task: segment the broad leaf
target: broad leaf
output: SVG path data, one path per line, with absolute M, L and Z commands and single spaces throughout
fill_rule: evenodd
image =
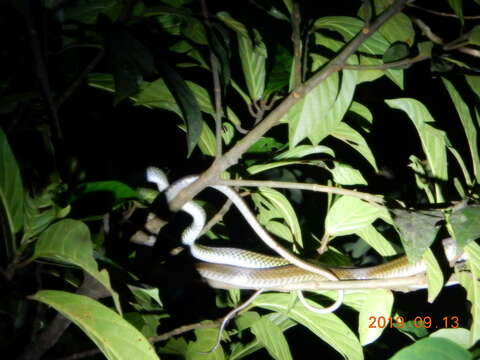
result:
M 328 212 L 325 221 L 325 228 L 328 233 L 335 236 L 342 235 L 352 234 L 359 230 L 369 225 L 378 218 L 389 219 L 389 215 L 386 209 L 377 205 L 375 206 L 354 197 L 343 196 L 336 200 Z
M 363 136 L 344 122 L 341 122 L 336 128 L 331 135 L 336 138 L 343 141 L 349 145 L 362 155 L 370 164 L 377 172 L 378 170 L 376 163 L 375 158 L 372 152 Z
M 88 297 L 61 291 L 49 290 L 42 290 L 29 298 L 39 301 L 52 307 L 79 327 L 96 345 L 102 352 L 105 357 L 110 360 L 128 360 L 132 359 L 147 360 L 152 360 L 159 359 L 153 347 L 143 335 L 138 330 L 116 313 L 100 303 Z
M 391 318 L 391 313 L 393 302 L 393 295 L 390 290 L 382 289 L 376 289 L 368 292 L 365 300 L 359 315 L 359 332 L 360 342 L 363 346 L 369 344 L 375 341 L 382 333 L 385 328 L 389 326 L 389 318 Z M 385 325 L 381 322 L 385 320 Z
M 389 106 L 396 109 L 403 110 L 407 114 L 414 124 L 420 137 L 423 149 L 425 153 L 431 170 L 434 177 L 439 180 L 446 180 L 448 176 L 447 171 L 447 167 L 446 146 L 447 140 L 445 132 L 438 129 L 428 124 L 428 122 L 434 122 L 434 120 L 425 106 L 417 100 L 413 99 L 404 98 L 400 99 L 385 100 Z M 439 202 L 444 201 L 440 191 L 440 186 L 436 183 L 437 194 L 435 199 Z
M 432 244 L 440 228 L 438 224 L 443 218 L 443 214 L 439 211 L 434 210 L 426 211 L 411 211 L 400 209 L 394 209 L 392 212 L 394 221 L 400 232 L 405 251 L 411 263 L 420 260 L 424 253 Z
M 234 30 L 237 34 L 240 58 L 245 81 L 251 98 L 255 101 L 261 99 L 263 95 L 265 87 L 266 70 L 265 66 L 267 55 L 266 47 L 262 40 L 260 35 L 256 29 L 248 29 L 241 23 L 235 20 L 226 12 L 220 12 L 216 16 L 225 23 L 229 27 Z M 252 40 L 250 33 L 253 32 L 253 38 Z
M 472 357 L 468 351 L 450 340 L 436 337 L 431 337 L 429 338 L 422 339 L 411 345 L 397 352 L 390 360 L 423 360 L 427 359 L 444 360 L 471 360 Z
M 3 205 L 4 213 L 0 215 L 5 216 L 5 221 L 8 225 L 10 231 L 14 234 L 21 230 L 23 223 L 24 191 L 20 171 L 5 134 L 1 128 L 0 130 L 0 206 Z M 14 244 L 9 245 L 14 246 Z
M 202 115 L 197 101 L 193 93 L 186 83 L 176 71 L 165 63 L 161 64 L 162 73 L 165 78 L 165 81 L 170 90 L 174 95 L 178 105 L 182 112 L 187 128 L 187 138 L 188 156 L 190 156 L 198 142 L 200 137 L 203 125 Z
M 459 245 L 462 248 L 469 242 L 480 238 L 480 206 L 476 205 L 468 205 L 459 209 L 455 209 L 452 213 L 447 219 L 452 231 L 452 234 Z
M 270 320 L 264 316 L 253 324 L 251 328 L 252 332 L 260 342 L 267 350 L 272 357 L 272 358 L 280 360 L 286 360 L 293 359 L 286 339 L 281 329 Z
M 435 257 L 430 249 L 427 249 L 423 256 L 423 260 L 426 265 L 426 273 L 428 288 L 428 302 L 433 303 L 433 302 L 443 288 L 444 284 L 444 279 L 442 271 Z
M 477 137 L 477 131 L 470 114 L 470 111 L 467 105 L 451 82 L 446 79 L 442 77 L 442 81 L 448 92 L 454 104 L 465 132 L 470 150 L 470 154 L 472 159 L 474 175 L 477 180 L 477 182 L 480 181 L 480 159 L 478 150 Z
M 103 285 L 111 294 L 116 305 L 117 311 L 121 312 L 118 294 L 111 288 L 108 272 L 105 270 L 99 271 L 98 266 L 93 256 L 93 248 L 88 227 L 82 222 L 70 219 L 66 219 L 53 224 L 42 233 L 35 245 L 33 259 L 44 258 L 76 265 L 88 273 Z
M 373 225 L 369 225 L 359 229 L 355 232 L 359 236 L 382 256 L 392 256 L 397 254 L 396 250 L 391 244 L 381 233 L 377 231 Z
M 297 302 L 294 306 L 291 306 L 291 298 L 290 294 L 272 293 L 260 295 L 254 302 L 255 305 L 269 310 L 280 312 L 307 328 L 345 357 L 350 360 L 363 360 L 363 354 L 361 346 L 353 331 L 347 327 L 345 323 L 332 313 L 324 314 L 316 314 L 307 309 L 301 304 Z M 307 299 L 307 300 L 312 306 L 319 306 Z

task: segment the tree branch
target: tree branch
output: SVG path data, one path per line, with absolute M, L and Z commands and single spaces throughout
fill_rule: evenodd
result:
M 208 170 L 203 173 L 197 181 L 179 193 L 177 197 L 169 204 L 172 211 L 178 211 L 185 202 L 190 200 L 204 188 L 213 184 L 217 181 L 220 173 L 238 162 L 240 158 L 256 141 L 281 120 L 288 111 L 307 94 L 332 74 L 340 70 L 350 56 L 375 32 L 389 19 L 394 15 L 402 10 L 408 0 L 396 0 L 391 7 L 388 8 L 374 20 L 369 28 L 364 28 L 344 47 L 342 51 L 305 83 L 296 88 L 250 132 L 244 137 L 233 147 L 220 158 L 215 161 Z
M 222 98 L 221 86 L 219 76 L 219 61 L 213 51 L 211 46 L 209 46 L 209 53 L 211 69 L 213 81 L 213 85 L 215 105 L 215 113 L 214 117 L 215 121 L 216 149 L 215 159 L 218 159 L 222 156 L 222 118 L 223 114 L 221 97 Z M 201 0 L 202 12 L 207 29 L 210 34 L 210 38 L 213 36 L 212 27 L 207 7 L 206 0 Z
M 432 56 L 424 55 L 420 55 L 415 57 L 401 60 L 393 62 L 376 65 L 355 65 L 345 64 L 342 69 L 354 70 L 358 71 L 377 70 L 385 70 L 399 68 L 404 68 L 409 66 L 415 63 L 430 59 Z
M 331 193 L 349 196 L 361 199 L 374 204 L 384 204 L 384 199 L 380 196 L 373 195 L 368 193 L 364 193 L 352 190 L 330 186 L 315 184 L 290 182 L 274 181 L 250 180 L 221 180 L 217 183 L 221 185 L 232 186 L 255 187 L 265 187 L 276 188 L 293 189 L 304 190 L 316 192 Z

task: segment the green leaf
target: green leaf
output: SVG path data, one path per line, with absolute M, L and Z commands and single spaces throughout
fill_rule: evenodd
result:
M 112 194 L 114 200 L 114 204 L 118 204 L 123 202 L 127 200 L 138 199 L 138 194 L 131 188 L 127 185 L 123 183 L 116 181 L 99 181 L 95 182 L 88 182 L 81 185 L 77 188 L 75 192 L 75 197 L 70 201 L 74 201 L 83 196 L 97 192 L 106 192 Z
M 397 254 L 396 250 L 386 238 L 371 225 L 358 229 L 355 233 L 359 236 L 382 256 L 392 256 Z
M 256 337 L 254 340 L 245 345 L 243 345 L 239 342 L 232 344 L 230 357 L 228 358 L 231 360 L 240 359 L 245 357 L 249 355 L 258 350 L 264 348 Z M 271 313 L 264 316 L 279 328 L 283 332 L 298 324 L 286 316 L 280 313 Z M 250 325 L 255 321 L 256 321 L 261 317 L 257 316 L 251 319 Z M 237 327 L 240 331 L 243 329 L 238 326 Z
M 286 339 L 281 329 L 270 320 L 264 316 L 253 324 L 251 329 L 252 333 L 256 335 L 256 337 L 260 342 L 267 350 L 272 358 L 284 360 L 293 359 Z
M 480 45 L 480 25 L 476 25 L 478 26 L 474 26 L 474 27 L 471 31 L 469 38 L 469 43 L 473 45 Z
M 452 84 L 452 83 L 445 78 L 442 77 L 442 81 L 448 92 L 454 104 L 465 132 L 470 150 L 470 154 L 472 158 L 473 168 L 474 174 L 477 181 L 480 181 L 480 159 L 478 151 L 477 136 L 477 131 L 470 114 L 469 108 L 456 89 Z
M 205 328 L 203 329 L 196 329 L 195 331 L 196 341 L 189 341 L 187 350 L 185 358 L 188 360 L 206 359 L 211 360 L 221 360 L 226 359 L 222 348 L 220 345 L 214 352 L 207 354 L 202 354 L 202 352 L 206 352 L 213 348 L 216 343 L 217 338 L 218 330 L 217 328 Z
M 407 114 L 414 124 L 420 137 L 423 149 L 426 155 L 428 163 L 434 177 L 439 180 L 447 180 L 448 177 L 447 168 L 446 146 L 447 140 L 445 132 L 438 129 L 428 124 L 428 122 L 434 122 L 434 120 L 424 105 L 415 99 L 404 98 L 385 100 L 390 107 L 401 110 L 407 113 Z M 439 202 L 443 201 L 439 184 L 435 184 L 437 192 L 436 199 Z
M 15 234 L 21 230 L 23 225 L 24 191 L 20 171 L 17 163 L 10 147 L 6 136 L 2 129 L 0 129 L 0 201 L 5 213 L 6 219 L 5 219 L 10 231 Z M 14 244 L 9 245 L 13 246 L 10 250 L 14 250 Z
M 165 77 L 166 83 L 170 90 L 174 95 L 185 119 L 187 128 L 187 140 L 188 156 L 190 156 L 198 142 L 200 137 L 203 125 L 203 120 L 199 105 L 192 91 L 176 71 L 165 63 L 164 62 L 161 66 L 163 76 Z
M 384 52 L 383 59 L 384 63 L 386 63 L 398 61 L 403 59 L 409 56 L 409 48 L 407 44 L 403 43 L 394 43 L 389 47 L 385 53 Z
M 194 17 L 189 17 L 186 22 L 186 26 L 182 27 L 182 33 L 186 38 L 191 40 L 196 43 L 202 45 L 206 45 L 208 44 L 205 27 L 204 27 L 203 23 Z
M 466 75 L 465 78 L 467 82 L 470 87 L 474 92 L 479 99 L 480 97 L 480 76 Z M 479 120 L 478 117 L 477 115 L 477 120 Z
M 313 145 L 316 145 L 333 132 L 341 121 L 351 104 L 357 80 L 357 74 L 353 71 L 343 70 L 342 75 L 341 89 L 339 89 L 338 74 L 333 74 L 320 84 L 292 107 L 282 121 L 287 121 L 289 125 L 289 131 L 290 147 L 294 147 L 302 140 L 307 137 Z
M 456 275 L 460 283 L 465 289 L 467 293 L 467 298 L 472 305 L 470 310 L 472 318 L 472 322 L 470 330 L 470 334 L 469 345 L 472 346 L 480 339 L 480 284 L 478 280 L 480 277 L 480 246 L 474 242 L 471 242 L 464 247 L 465 254 L 469 257 L 467 263 L 470 268 L 471 273 L 463 271 L 461 272 L 457 272 Z
M 314 154 L 326 154 L 334 157 L 335 155 L 332 149 L 328 147 L 319 145 L 315 146 L 309 145 L 300 145 L 290 149 L 274 157 L 274 159 L 278 160 L 287 159 L 299 159 Z
M 444 360 L 471 360 L 472 358 L 469 352 L 450 340 L 441 338 L 430 337 L 430 338 L 421 339 L 412 345 L 404 348 L 396 353 L 390 360 L 423 360 L 427 359 Z
M 415 38 L 415 32 L 411 21 L 409 17 L 402 13 L 398 13 L 392 17 L 380 27 L 379 31 L 385 38 L 388 42 L 392 44 L 396 42 L 406 42 L 410 47 L 413 43 Z M 375 10 L 375 15 L 378 15 L 387 9 L 392 4 L 390 0 L 374 0 L 373 2 Z M 364 5 L 362 5 L 358 12 L 358 17 L 364 18 Z
M 454 210 L 451 215 L 447 218 L 449 224 L 452 231 L 452 235 L 458 243 L 462 249 L 467 243 L 476 239 L 480 238 L 480 206 L 476 205 L 467 205 L 467 206 Z
M 257 154 L 261 154 L 265 153 L 269 154 L 276 151 L 284 146 L 283 145 L 283 144 L 279 142 L 275 139 L 271 137 L 262 137 L 256 141 L 247 151 L 247 153 Z
M 300 248 L 303 246 L 302 236 L 300 226 L 295 212 L 287 198 L 278 191 L 271 188 L 260 187 L 258 193 L 251 197 L 259 210 L 259 219 L 262 224 L 267 224 L 273 220 L 283 219 L 288 227 L 293 237 L 293 241 L 296 246 Z
M 448 0 L 448 2 L 450 6 L 459 19 L 462 24 L 464 23 L 463 12 L 463 0 Z
M 83 222 L 71 219 L 64 219 L 52 225 L 43 232 L 36 243 L 32 259 L 44 258 L 76 265 L 88 273 L 103 285 L 111 294 L 116 306 L 118 312 L 121 313 L 120 305 L 118 295 L 111 287 L 108 272 L 105 270 L 99 271 L 97 264 L 93 256 L 93 249 L 89 229 Z
M 368 292 L 365 300 L 359 315 L 359 331 L 360 343 L 364 346 L 373 342 L 381 335 L 383 331 L 388 325 L 393 303 L 393 295 L 390 290 L 382 289 L 376 289 Z M 385 320 L 386 327 L 377 321 L 382 321 L 381 319 Z M 372 319 L 374 319 L 374 326 L 372 326 Z
M 149 360 L 159 359 L 153 347 L 141 333 L 116 313 L 100 303 L 92 299 L 85 296 L 59 291 L 50 290 L 42 290 L 29 298 L 39 301 L 52 307 L 79 327 L 96 345 L 108 360 L 128 360 L 130 359 Z
M 282 313 L 307 328 L 345 357 L 350 360 L 363 360 L 363 352 L 360 343 L 355 335 L 342 320 L 332 313 L 324 314 L 316 314 L 307 309 L 301 304 L 297 302 L 293 307 L 290 294 L 272 293 L 260 295 L 254 302 L 255 306 Z M 307 300 L 312 306 L 319 306 L 307 299 Z
M 336 16 L 334 17 L 323 17 L 316 21 L 314 25 L 314 29 L 326 29 L 340 33 L 343 37 L 345 42 L 348 42 L 361 31 L 364 25 L 363 21 L 356 18 L 344 16 Z M 389 43 L 379 32 L 375 32 L 360 46 L 359 51 L 374 55 L 383 55 L 383 54 L 389 46 Z
M 374 206 L 357 198 L 348 196 L 343 196 L 336 200 L 328 212 L 325 221 L 325 228 L 328 233 L 335 236 L 342 235 L 352 234 L 360 229 L 369 225 L 378 218 L 387 219 L 389 218 L 389 214 L 385 208 L 378 206 Z
M 353 148 L 364 157 L 378 173 L 378 170 L 375 159 L 374 155 L 368 145 L 368 144 L 363 136 L 344 122 L 340 122 L 332 134 L 332 136 L 344 142 Z
M 427 249 L 423 256 L 423 260 L 426 265 L 426 273 L 428 288 L 428 302 L 433 303 L 433 302 L 443 288 L 444 284 L 444 279 L 442 271 L 435 257 L 430 249 Z
M 227 12 L 217 12 L 217 17 L 225 23 L 229 27 L 236 32 L 238 41 L 239 53 L 243 72 L 250 97 L 255 101 L 261 99 L 263 95 L 265 87 L 266 70 L 265 66 L 267 55 L 267 50 L 265 45 L 262 40 L 260 35 L 256 29 L 248 29 L 241 23 L 232 18 Z M 253 33 L 253 38 L 251 38 L 251 33 Z
M 435 337 L 448 339 L 454 342 L 464 348 L 468 350 L 470 347 L 468 340 L 470 337 L 470 330 L 463 328 L 444 328 L 436 331 L 430 334 L 430 339 Z
M 373 121 L 373 116 L 369 109 L 364 105 L 355 101 L 353 101 L 349 109 L 349 111 L 350 111 L 356 114 L 367 121 L 370 125 Z M 365 128 L 366 131 L 368 131 L 368 128 Z
M 350 165 L 338 162 L 334 162 L 334 168 L 327 168 L 327 170 L 331 172 L 333 176 L 335 183 L 343 185 L 367 185 L 367 183 L 360 172 L 352 167 Z
M 432 244 L 440 228 L 438 224 L 443 219 L 443 215 L 439 210 L 419 211 L 411 211 L 400 209 L 393 209 L 392 212 L 394 221 L 399 230 L 404 248 L 410 262 L 416 262 L 422 257 L 424 253 Z

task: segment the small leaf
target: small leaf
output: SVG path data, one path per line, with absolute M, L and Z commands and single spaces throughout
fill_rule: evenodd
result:
M 253 324 L 251 329 L 252 333 L 256 335 L 257 339 L 263 344 L 272 358 L 279 360 L 286 360 L 293 359 L 286 339 L 283 333 L 278 326 L 274 324 L 271 320 L 264 316 Z
M 92 299 L 84 296 L 60 291 L 50 290 L 42 290 L 29 298 L 39 301 L 52 307 L 64 316 L 76 324 L 97 346 L 108 360 L 126 360 L 130 359 L 149 360 L 159 359 L 153 347 L 141 333 L 116 313 L 100 303 Z
M 468 205 L 454 211 L 448 218 L 448 222 L 452 230 L 452 234 L 459 245 L 462 248 L 469 242 L 474 240 L 480 238 L 480 206 L 476 205 Z
M 423 211 L 411 211 L 400 209 L 394 209 L 392 212 L 394 221 L 400 232 L 404 248 L 410 262 L 414 263 L 420 259 L 433 242 L 440 228 L 437 224 L 444 218 L 441 212 L 437 210 Z
M 396 353 L 390 360 L 423 360 L 427 359 L 444 360 L 471 360 L 472 358 L 469 352 L 450 340 L 441 338 L 430 337 L 430 338 L 421 339 L 412 345 L 404 348 Z
M 364 346 L 373 342 L 381 335 L 383 331 L 388 325 L 393 303 L 393 295 L 390 290 L 382 289 L 376 289 L 368 292 L 363 306 L 359 314 L 359 329 L 360 343 Z M 381 321 L 385 321 L 385 325 L 382 324 Z M 372 318 L 374 324 L 372 327 Z

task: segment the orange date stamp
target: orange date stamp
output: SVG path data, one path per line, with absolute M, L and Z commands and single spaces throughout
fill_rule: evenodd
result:
M 406 322 L 402 316 L 391 317 L 377 316 L 369 316 L 369 328 L 383 328 L 387 327 L 394 328 L 423 328 L 427 329 L 432 328 L 436 329 L 441 328 L 458 328 L 460 324 L 459 323 L 459 316 L 443 316 L 440 320 L 436 321 L 432 321 L 432 318 L 429 316 L 416 316 L 413 320 Z

